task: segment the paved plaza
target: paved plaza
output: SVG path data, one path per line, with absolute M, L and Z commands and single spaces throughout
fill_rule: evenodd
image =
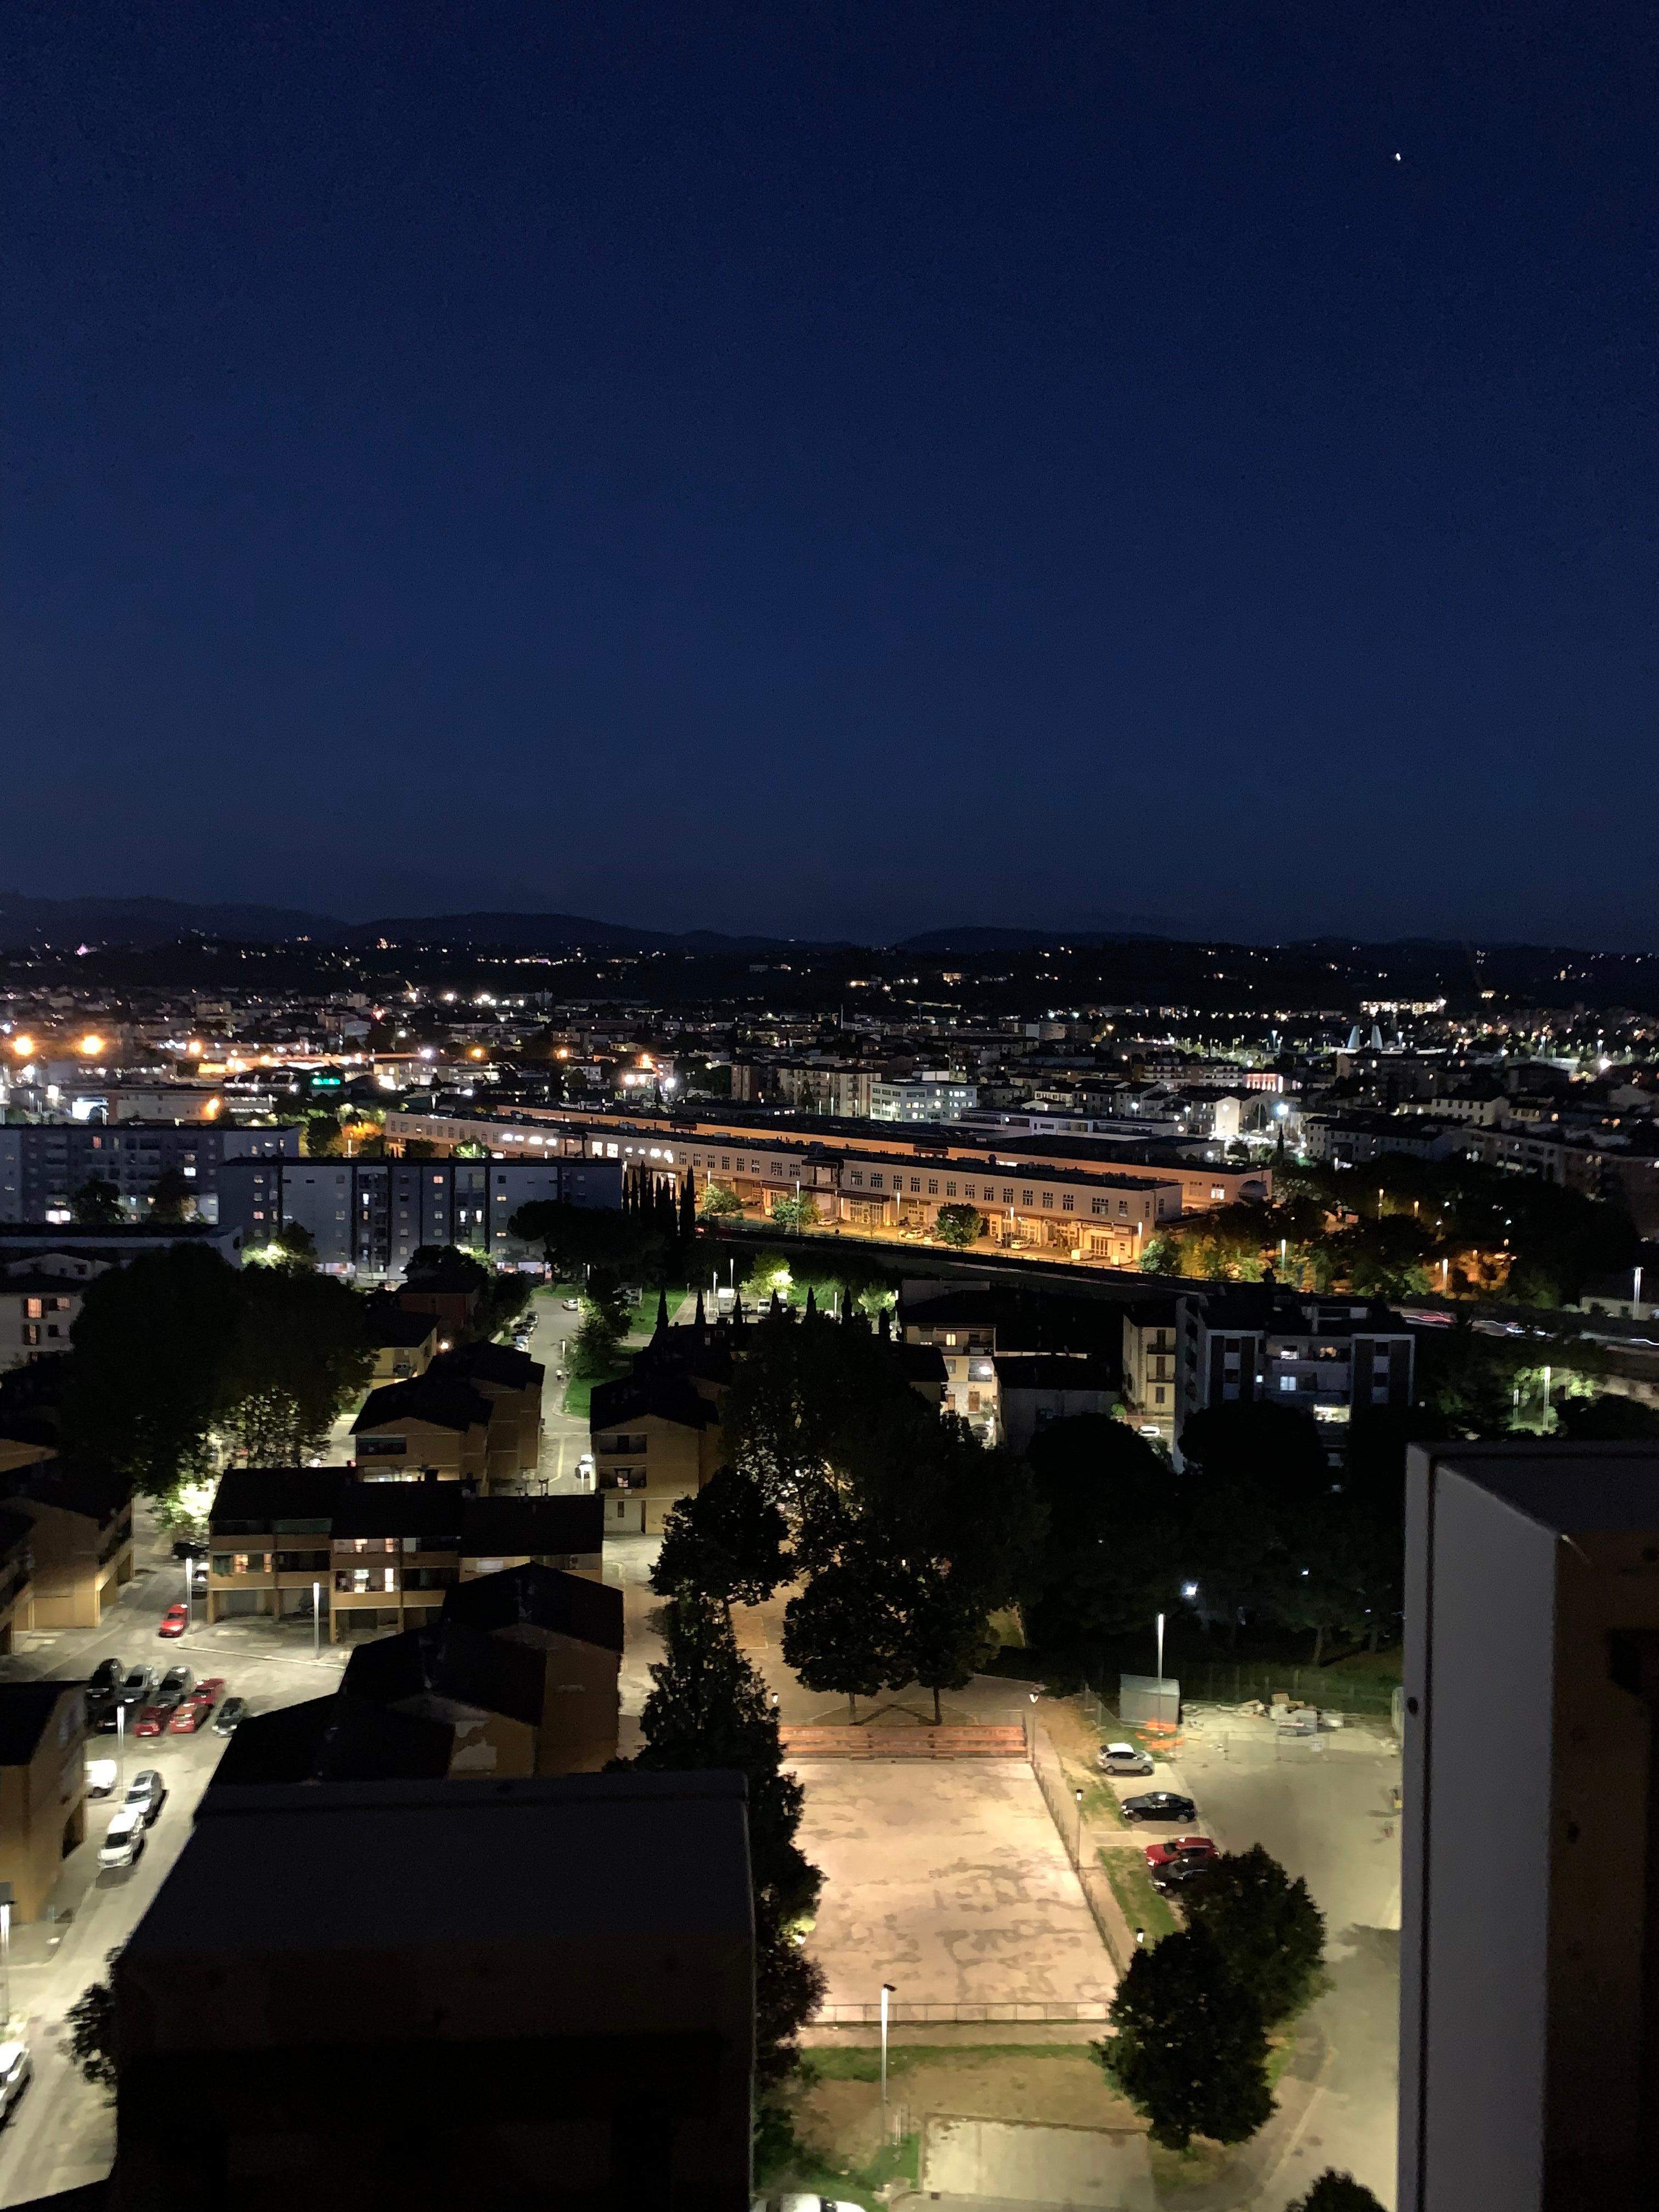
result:
M 1023 1760 L 897 1761 L 822 1759 L 797 1764 L 806 1799 L 799 1844 L 827 1878 L 811 1949 L 826 1972 L 831 2005 L 875 2000 L 884 1981 L 895 1984 L 899 2004 L 979 2005 L 1108 2000 L 1116 1978 L 1030 1771 Z

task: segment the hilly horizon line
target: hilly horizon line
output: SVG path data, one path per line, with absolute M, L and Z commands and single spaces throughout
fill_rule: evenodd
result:
M 477 909 L 378 917 L 358 922 L 319 912 L 258 902 L 179 900 L 156 895 L 53 899 L 0 890 L 0 951 L 61 948 L 96 938 L 100 949 L 150 950 L 193 936 L 271 945 L 311 943 L 355 950 L 371 949 L 378 939 L 428 950 L 445 939 L 468 949 L 535 952 L 572 950 L 680 951 L 712 957 L 779 951 L 878 951 L 950 957 L 1103 946 L 1111 944 L 1214 945 L 1261 950 L 1335 945 L 1466 952 L 1479 941 L 1467 937 L 1409 933 L 1389 936 L 1322 930 L 1296 937 L 1270 939 L 1175 926 L 1149 926 L 1149 917 L 1046 927 L 976 923 L 936 927 L 888 940 L 696 929 L 678 932 L 535 908 Z M 1493 950 L 1556 951 L 1594 958 L 1650 957 L 1650 954 L 1493 937 L 1483 941 Z

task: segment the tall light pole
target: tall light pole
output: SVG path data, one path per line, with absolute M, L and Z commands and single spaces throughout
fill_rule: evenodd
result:
M 1080 1869 L 1081 1857 L 1081 1823 L 1083 1814 L 1084 1790 L 1080 1786 L 1074 1790 L 1074 1796 L 1077 1810 L 1073 1858 L 1075 1866 Z
M 881 2048 L 880 2068 L 883 2144 L 887 2140 L 887 2087 L 890 1999 L 896 1985 L 884 1982 L 881 1987 L 880 2000 L 880 2038 Z
M 3 1982 L 3 1996 L 0 2002 L 3 2007 L 3 2021 L 9 2033 L 11 2022 L 12 2014 L 9 1959 L 9 1942 L 12 1911 L 12 1888 L 9 1883 L 0 1884 L 3 1895 L 0 1897 L 0 1978 Z
M 313 1580 L 313 1659 L 319 1658 L 320 1615 L 321 1582 Z
M 1164 1674 L 1164 1614 L 1160 1611 L 1156 1617 L 1157 1655 L 1157 1676 L 1161 1688 Z

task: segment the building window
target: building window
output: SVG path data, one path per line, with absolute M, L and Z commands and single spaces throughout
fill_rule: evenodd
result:
M 1005 1187 L 1002 1192 L 1002 1201 L 1006 1204 L 1012 1204 L 1013 1200 L 1013 1191 L 1012 1187 Z
M 1075 1209 L 1073 1194 L 1067 1193 L 1062 1195 L 1062 1210 L 1069 1213 Z
M 1042 1206 L 1046 1208 L 1052 1209 L 1054 1201 L 1054 1194 L 1050 1191 L 1045 1191 L 1042 1195 Z
M 955 1181 L 950 1180 L 945 1182 L 945 1194 L 948 1198 L 954 1198 L 957 1194 L 957 1184 Z
M 1281 1392 L 1294 1393 L 1297 1386 L 1297 1381 L 1296 1376 L 1288 1374 L 1279 1376 L 1279 1386 Z
M 1023 1188 L 1021 1194 L 1021 1203 L 1029 1207 L 1033 1202 L 1033 1191 L 1030 1188 Z
M 920 1194 L 921 1188 L 921 1179 L 913 1176 L 909 1180 L 909 1190 L 914 1194 Z
M 884 1186 L 884 1179 L 881 1173 L 872 1173 L 870 1179 L 870 1188 L 874 1189 L 881 1189 Z
M 44 1309 L 44 1302 L 40 1297 L 32 1297 L 26 1300 L 25 1310 L 28 1318 L 37 1320 L 41 1317 Z
M 927 1194 L 937 1196 L 939 1193 L 939 1181 L 936 1177 L 927 1179 Z

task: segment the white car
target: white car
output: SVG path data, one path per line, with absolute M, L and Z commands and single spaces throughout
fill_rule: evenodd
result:
M 1146 1777 L 1154 1771 L 1154 1764 L 1150 1756 L 1130 1742 L 1108 1742 L 1101 1747 L 1097 1758 L 1098 1768 L 1106 1773 Z
M 755 2198 L 751 2212 L 860 2212 L 860 2209 L 849 2200 L 833 2199 L 814 2192 L 787 2192 L 783 2194 Z
M 579 1312 L 580 1309 L 580 1299 L 572 1297 L 562 1300 L 562 1309 L 567 1312 Z
M 112 1820 L 98 1856 L 100 1868 L 121 1868 L 132 1865 L 142 1854 L 145 1842 L 145 1823 L 141 1811 L 125 1806 Z
M 106 1759 L 97 1759 L 88 1761 L 86 1771 L 86 1784 L 88 1795 L 94 1797 L 106 1796 L 112 1794 L 117 1784 L 118 1771 L 117 1760 Z
M 32 2062 L 28 2047 L 20 2041 L 0 2042 L 0 2120 L 9 2118 L 16 2100 L 32 2076 Z

